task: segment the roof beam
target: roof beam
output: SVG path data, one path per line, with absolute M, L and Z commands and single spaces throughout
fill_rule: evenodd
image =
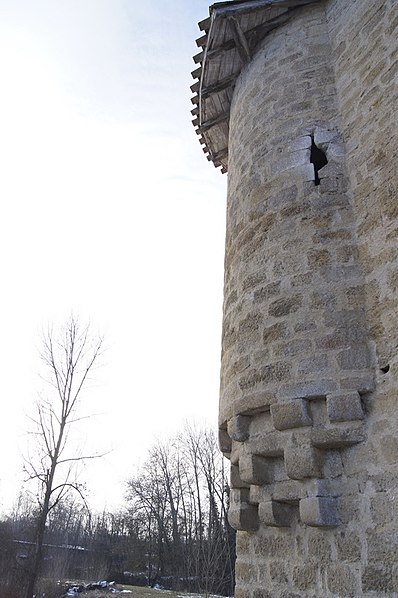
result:
M 237 75 L 233 74 L 229 76 L 216 83 L 202 88 L 200 96 L 202 100 L 214 93 L 221 91 L 235 84 L 236 79 Z
M 228 156 L 228 148 L 226 147 L 216 153 L 212 155 L 207 156 L 207 158 L 209 161 L 220 162 L 220 161 Z
M 228 120 L 229 118 L 229 112 L 224 112 L 226 113 L 222 113 L 216 117 L 215 117 L 204 122 L 196 129 L 197 134 L 199 134 L 205 131 L 206 131 L 212 127 L 221 123 Z
M 260 8 L 284 8 L 289 9 L 321 1 L 319 0 L 246 0 L 244 1 L 232 1 L 216 3 L 210 9 L 212 13 L 214 11 L 219 14 L 228 15 L 238 12 L 241 14 L 249 13 Z
M 251 59 L 251 54 L 247 40 L 238 20 L 233 16 L 228 17 L 228 22 L 231 26 L 233 38 L 235 42 L 238 52 L 244 64 Z

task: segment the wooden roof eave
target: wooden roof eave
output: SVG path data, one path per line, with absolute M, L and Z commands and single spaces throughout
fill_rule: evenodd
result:
M 213 161 L 215 166 L 222 166 L 222 172 L 226 172 L 228 167 L 228 127 L 230 106 L 224 106 L 221 113 L 214 114 L 214 105 L 220 106 L 219 95 L 216 103 L 212 102 L 212 95 L 216 96 L 220 91 L 229 87 L 233 88 L 242 68 L 251 58 L 254 48 L 250 49 L 247 36 L 251 33 L 251 45 L 259 43 L 267 33 L 290 18 L 291 10 L 321 0 L 230 0 L 226 2 L 220 2 L 210 6 L 210 16 L 199 24 L 199 28 L 206 33 L 197 42 L 202 51 L 194 57 L 195 63 L 200 65 L 192 74 L 196 80 L 191 89 L 197 95 L 191 100 L 195 106 L 191 113 L 196 116 L 193 122 L 208 160 Z M 273 8 L 282 9 L 282 13 L 267 21 L 260 21 L 256 34 L 243 30 L 241 24 L 241 17 L 256 10 Z M 221 73 L 221 78 L 214 78 L 214 64 L 213 67 L 213 80 L 210 75 L 212 60 L 226 61 L 223 66 L 237 53 L 240 60 L 235 71 L 227 75 Z M 227 30 L 230 36 L 227 40 L 223 36 Z M 219 23 L 228 22 L 227 29 Z

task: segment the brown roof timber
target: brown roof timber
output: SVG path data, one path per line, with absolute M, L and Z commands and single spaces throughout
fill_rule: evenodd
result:
M 258 45 L 267 34 L 290 18 L 293 10 L 305 5 L 318 2 L 321 0 L 230 0 L 226 2 L 218 2 L 210 7 L 210 16 L 199 23 L 199 30 L 206 32 L 195 42 L 203 50 L 194 56 L 194 61 L 198 66 L 192 73 L 192 78 L 197 79 L 190 88 L 195 95 L 191 100 L 195 107 L 190 111 L 194 117 L 193 122 L 207 158 L 217 166 L 221 166 L 221 172 L 226 172 L 228 165 L 228 126 L 223 125 L 229 121 L 229 111 L 233 88 L 243 66 L 250 60 Z M 248 18 L 242 20 L 242 16 L 253 13 L 250 19 L 251 27 L 246 29 Z

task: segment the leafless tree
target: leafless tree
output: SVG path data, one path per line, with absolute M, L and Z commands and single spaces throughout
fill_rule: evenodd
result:
M 235 535 L 226 518 L 228 503 L 228 486 L 223 458 L 218 449 L 215 434 L 210 430 L 187 426 L 181 434 L 165 443 L 158 443 L 149 452 L 148 458 L 139 473 L 128 481 L 128 502 L 131 521 L 140 518 L 140 526 L 147 549 L 147 560 L 148 581 L 165 583 L 170 587 L 208 593 L 227 592 L 231 596 L 233 585 Z
M 70 491 L 75 491 L 84 499 L 82 488 L 74 476 L 77 464 L 83 460 L 98 457 L 99 455 L 85 456 L 77 453 L 69 438 L 71 426 L 80 420 L 78 409 L 83 390 L 87 384 L 89 376 L 101 353 L 102 345 L 102 337 L 92 337 L 88 326 L 83 326 L 72 316 L 59 334 L 50 329 L 43 336 L 40 356 L 44 364 L 45 379 L 52 391 L 38 400 L 33 420 L 35 428 L 34 437 L 35 458 L 27 458 L 25 466 L 29 480 L 35 480 L 38 485 L 39 512 L 36 532 L 34 553 L 29 573 L 29 577 L 25 597 L 29 598 L 33 596 L 43 556 L 43 543 L 47 520 L 50 512 L 63 500 Z

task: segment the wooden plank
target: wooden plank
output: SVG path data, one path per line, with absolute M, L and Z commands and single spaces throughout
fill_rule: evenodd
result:
M 227 17 L 230 25 L 233 37 L 240 56 L 244 64 L 251 59 L 251 54 L 249 46 L 247 40 L 238 20 L 233 16 Z
M 207 86 L 202 88 L 201 95 L 202 100 L 212 94 L 223 90 L 235 84 L 238 73 L 234 73 L 234 74 L 213 84 Z
M 194 62 L 197 64 L 202 62 L 204 56 L 204 52 L 203 51 L 197 54 L 193 57 Z
M 193 79 L 199 79 L 201 75 L 202 71 L 202 67 L 201 66 L 199 67 L 193 71 L 191 73 Z
M 221 114 L 214 118 L 202 123 L 198 129 L 199 133 L 206 131 L 212 127 L 229 119 L 229 112 Z
M 220 161 L 227 157 L 228 155 L 228 147 L 225 147 L 212 156 L 212 159 L 216 161 Z
M 201 37 L 196 40 L 196 43 L 198 47 L 206 47 L 207 43 L 207 34 L 205 34 L 205 35 Z
M 193 94 L 199 92 L 200 85 L 200 81 L 196 81 L 190 88 Z
M 245 13 L 262 8 L 271 7 L 280 8 L 288 8 L 288 9 L 313 3 L 319 2 L 322 0 L 247 0 L 238 2 L 230 1 L 217 3 L 211 7 L 212 9 L 212 14 L 215 11 L 217 15 L 228 15 L 238 13 Z
M 209 17 L 203 20 L 198 23 L 198 26 L 201 31 L 206 31 L 206 33 L 209 29 L 211 21 L 211 17 Z

